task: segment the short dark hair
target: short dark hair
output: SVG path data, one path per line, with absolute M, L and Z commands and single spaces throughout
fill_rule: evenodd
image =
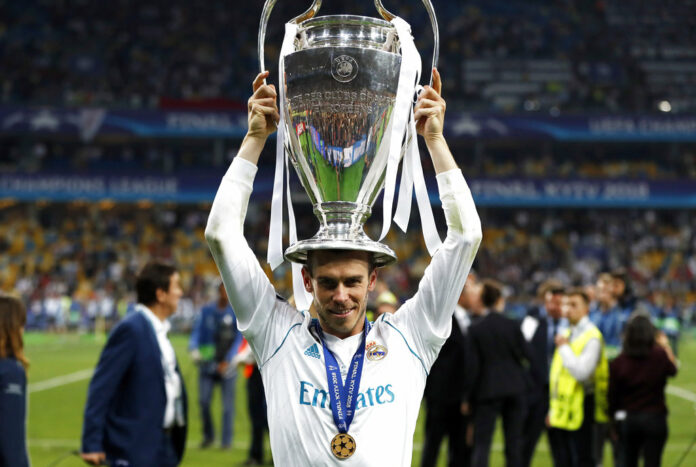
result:
M 656 329 L 653 325 L 649 317 L 642 313 L 636 311 L 628 320 L 624 331 L 623 342 L 623 351 L 627 356 L 641 358 L 645 357 L 649 355 L 655 343 L 655 339 Z
M 368 265 L 368 276 L 375 270 L 375 262 L 373 253 L 367 251 L 342 249 L 324 249 L 322 250 L 311 250 L 307 251 L 307 258 L 305 266 L 311 278 L 313 277 L 314 271 L 314 266 L 316 255 L 321 252 L 333 256 L 338 256 L 360 252 L 366 253 Z
M 579 296 L 582 298 L 586 305 L 589 305 L 590 301 L 589 297 L 584 289 L 583 289 L 579 287 L 572 287 L 565 290 L 564 295 L 567 296 Z
M 546 280 L 539 285 L 537 289 L 537 296 L 542 298 L 549 292 L 555 295 L 558 294 L 562 294 L 564 291 L 564 287 L 562 282 L 556 279 L 551 278 Z
M 481 300 L 484 307 L 489 308 L 493 307 L 498 301 L 502 297 L 503 291 L 503 285 L 499 282 L 495 280 L 491 279 L 485 279 L 481 282 L 482 286 L 481 295 Z
M 169 291 L 171 277 L 177 272 L 176 268 L 172 265 L 167 263 L 156 261 L 151 261 L 146 264 L 137 275 L 136 282 L 136 287 L 137 301 L 142 304 L 148 306 L 157 303 L 157 290 Z
M 628 284 L 628 273 L 626 269 L 622 267 L 613 270 L 609 273 L 612 277 L 612 278 L 616 280 L 620 280 L 627 284 Z

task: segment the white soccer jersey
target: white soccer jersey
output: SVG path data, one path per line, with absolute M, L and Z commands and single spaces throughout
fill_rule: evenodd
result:
M 242 227 L 256 169 L 255 165 L 236 157 L 220 185 L 209 219 L 206 235 L 243 333 L 249 342 L 261 370 L 267 400 L 271 447 L 275 463 L 280 466 L 306 466 L 335 465 L 358 466 L 407 466 L 411 464 L 413 436 L 427 374 L 451 329 L 451 317 L 481 239 L 481 227 L 470 192 L 459 170 L 439 174 L 437 178 L 448 227 L 447 237 L 427 268 L 417 293 L 392 315 L 384 315 L 374 323 L 366 338 L 366 351 L 354 418 L 347 432 L 355 439 L 356 451 L 351 457 L 339 461 L 331 452 L 331 440 L 338 432 L 332 414 L 322 344 L 313 329 L 309 315 L 298 311 L 278 296 L 244 239 Z M 336 357 L 344 379 L 351 359 L 361 341 L 361 335 L 342 340 L 326 334 L 326 343 Z

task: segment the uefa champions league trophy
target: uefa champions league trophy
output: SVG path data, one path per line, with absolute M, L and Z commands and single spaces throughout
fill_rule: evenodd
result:
M 285 252 L 285 258 L 296 263 L 304 263 L 310 250 L 333 249 L 361 250 L 373 253 L 375 266 L 383 266 L 396 261 L 396 255 L 388 246 L 370 239 L 364 232 L 363 225 L 371 213 L 372 206 L 384 186 L 388 163 L 396 148 L 396 166 L 403 155 L 402 145 L 417 83 L 415 78 L 410 80 L 400 98 L 408 101 L 400 132 L 394 128 L 398 119 L 397 92 L 404 88 L 400 86 L 404 39 L 408 40 L 415 51 L 410 34 L 399 33 L 393 21 L 396 17 L 385 9 L 380 0 L 374 0 L 382 19 L 359 16 L 340 15 L 315 17 L 321 5 L 321 0 L 315 0 L 306 12 L 290 21 L 280 60 L 280 105 L 282 131 L 285 135 L 283 144 L 320 221 L 320 229 L 314 237 L 294 243 Z M 264 56 L 264 42 L 269 17 L 276 0 L 266 0 L 260 24 L 258 48 L 261 71 L 265 71 Z M 434 31 L 433 67 L 437 64 L 439 40 L 437 23 L 430 0 L 423 0 Z M 404 146 L 416 135 L 409 133 Z

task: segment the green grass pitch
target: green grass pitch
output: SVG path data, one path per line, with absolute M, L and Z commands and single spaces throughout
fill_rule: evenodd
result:
M 36 467 L 64 467 L 86 465 L 70 452 L 79 449 L 83 412 L 88 382 L 84 370 L 92 370 L 105 340 L 89 335 L 55 335 L 30 333 L 26 337 L 26 350 L 31 362 L 29 373 L 29 411 L 27 434 L 32 465 Z M 246 459 L 250 435 L 250 426 L 246 408 L 246 395 L 243 376 L 238 379 L 237 404 L 233 449 L 225 451 L 215 447 L 204 450 L 198 448 L 201 432 L 197 403 L 196 370 L 186 352 L 187 337 L 174 335 L 172 339 L 181 366 L 189 395 L 189 440 L 183 466 L 239 465 Z M 674 395 L 668 395 L 670 435 L 663 459 L 664 466 L 674 466 L 696 436 L 696 418 L 694 414 L 694 402 Z M 679 374 L 670 384 L 696 394 L 696 339 L 689 335 L 683 339 L 680 347 L 681 365 Z M 413 466 L 419 466 L 423 435 L 423 412 L 421 412 L 414 438 Z M 534 466 L 551 466 L 546 440 L 542 436 L 534 460 Z M 495 438 L 491 460 L 491 466 L 503 466 L 502 439 L 499 430 Z M 48 388 L 41 384 L 51 379 L 76 373 L 74 381 Z M 213 411 L 218 430 L 220 409 L 219 392 L 215 392 Z M 683 466 L 696 465 L 696 448 L 681 462 Z M 609 465 L 610 452 L 608 445 L 605 449 L 605 465 Z M 445 449 L 443 445 L 439 465 L 444 466 Z M 267 458 L 271 457 L 266 440 Z

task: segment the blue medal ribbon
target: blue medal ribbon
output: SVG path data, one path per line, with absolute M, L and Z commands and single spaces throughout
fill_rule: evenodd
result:
M 324 359 L 329 389 L 330 404 L 334 421 L 340 433 L 347 433 L 355 414 L 356 398 L 359 388 L 364 360 L 366 337 L 371 327 L 369 321 L 365 319 L 364 331 L 360 345 L 352 358 L 345 384 L 343 384 L 338 363 L 334 355 L 326 345 L 323 333 L 317 319 L 315 323 L 316 329 L 324 350 Z

